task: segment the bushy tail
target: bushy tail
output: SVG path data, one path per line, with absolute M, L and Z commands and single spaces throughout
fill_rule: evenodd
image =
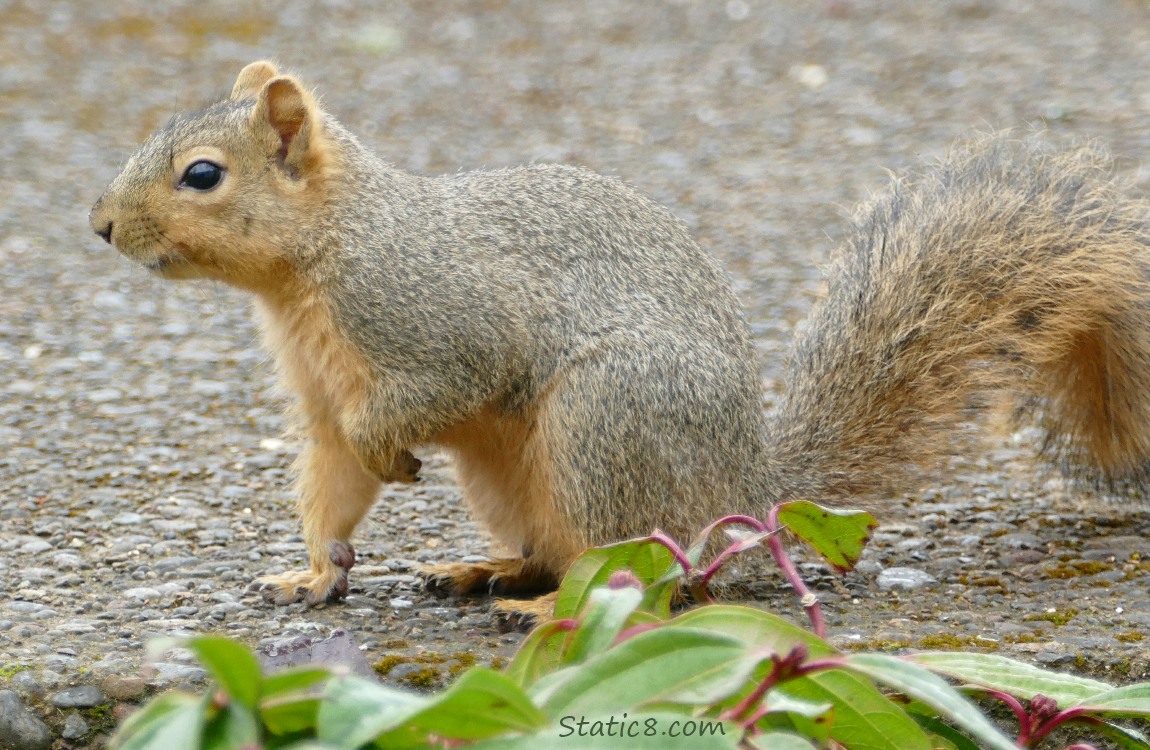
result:
M 952 427 L 966 420 L 982 394 L 1004 388 L 1016 393 L 1044 431 L 1043 452 L 1068 473 L 1110 492 L 1139 492 L 1150 477 L 1150 203 L 1130 197 L 1114 182 L 1109 157 L 1095 146 L 1056 152 L 1035 139 L 1020 141 L 994 135 L 955 149 L 941 164 L 893 181 L 889 189 L 858 209 L 853 237 L 829 270 L 828 292 L 796 339 L 783 404 L 769 430 L 772 472 L 787 496 L 870 495 L 899 490 L 910 485 L 915 467 L 946 452 Z

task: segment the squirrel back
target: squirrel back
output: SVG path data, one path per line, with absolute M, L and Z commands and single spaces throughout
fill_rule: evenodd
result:
M 948 452 L 945 436 L 990 390 L 1012 390 L 1045 430 L 1044 452 L 1075 476 L 1111 491 L 1136 491 L 1145 483 L 1150 452 L 1150 298 L 1147 203 L 1127 196 L 1098 148 L 1053 151 L 1037 140 L 990 136 L 956 149 L 944 162 L 898 180 L 857 213 L 853 238 L 831 267 L 827 292 L 796 341 L 782 407 L 764 424 L 755 357 L 739 306 L 720 270 L 671 214 L 620 181 L 568 166 L 536 166 L 429 178 L 406 173 L 376 157 L 331 117 L 297 80 L 260 61 L 243 69 L 228 100 L 174 119 L 145 143 L 94 206 L 89 220 L 97 234 L 163 278 L 213 278 L 254 291 L 268 343 L 287 386 L 300 397 L 296 420 L 308 439 L 297 466 L 299 503 L 312 569 L 268 578 L 276 602 L 342 597 L 355 556 L 350 537 L 385 481 L 415 481 L 421 465 L 410 450 L 428 442 L 451 450 L 471 508 L 514 556 L 485 563 L 438 566 L 427 583 L 451 592 L 551 588 L 584 548 L 663 529 L 684 539 L 721 514 L 764 513 L 772 503 L 798 496 L 824 501 L 900 491 L 913 484 L 915 467 Z

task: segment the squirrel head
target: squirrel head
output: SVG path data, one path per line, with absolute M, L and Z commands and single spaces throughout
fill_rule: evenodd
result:
M 89 218 L 92 230 L 124 255 L 165 278 L 212 278 L 255 290 L 268 285 L 291 268 L 295 250 L 307 234 L 311 217 L 320 218 L 326 183 L 339 156 L 325 133 L 325 117 L 312 96 L 294 77 L 279 74 L 273 64 L 262 60 L 243 67 L 228 99 L 196 112 L 178 114 L 139 148 L 93 206 Z

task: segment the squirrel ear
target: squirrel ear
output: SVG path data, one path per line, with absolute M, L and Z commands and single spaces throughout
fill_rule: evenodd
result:
M 239 74 L 231 92 L 230 99 L 239 100 L 256 96 L 265 83 L 273 78 L 278 74 L 275 66 L 270 61 L 256 61 L 245 66 Z
M 258 127 L 269 127 L 279 139 L 278 157 L 289 169 L 299 171 L 310 156 L 313 124 L 316 120 L 316 107 L 313 97 L 291 76 L 279 76 L 268 81 L 259 92 L 256 107 L 252 114 L 252 122 Z

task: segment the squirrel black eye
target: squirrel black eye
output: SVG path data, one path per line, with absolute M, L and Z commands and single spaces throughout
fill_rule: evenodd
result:
M 179 186 L 199 191 L 209 191 L 216 187 L 222 180 L 224 169 L 211 161 L 201 160 L 193 163 L 186 169 L 180 181 Z

